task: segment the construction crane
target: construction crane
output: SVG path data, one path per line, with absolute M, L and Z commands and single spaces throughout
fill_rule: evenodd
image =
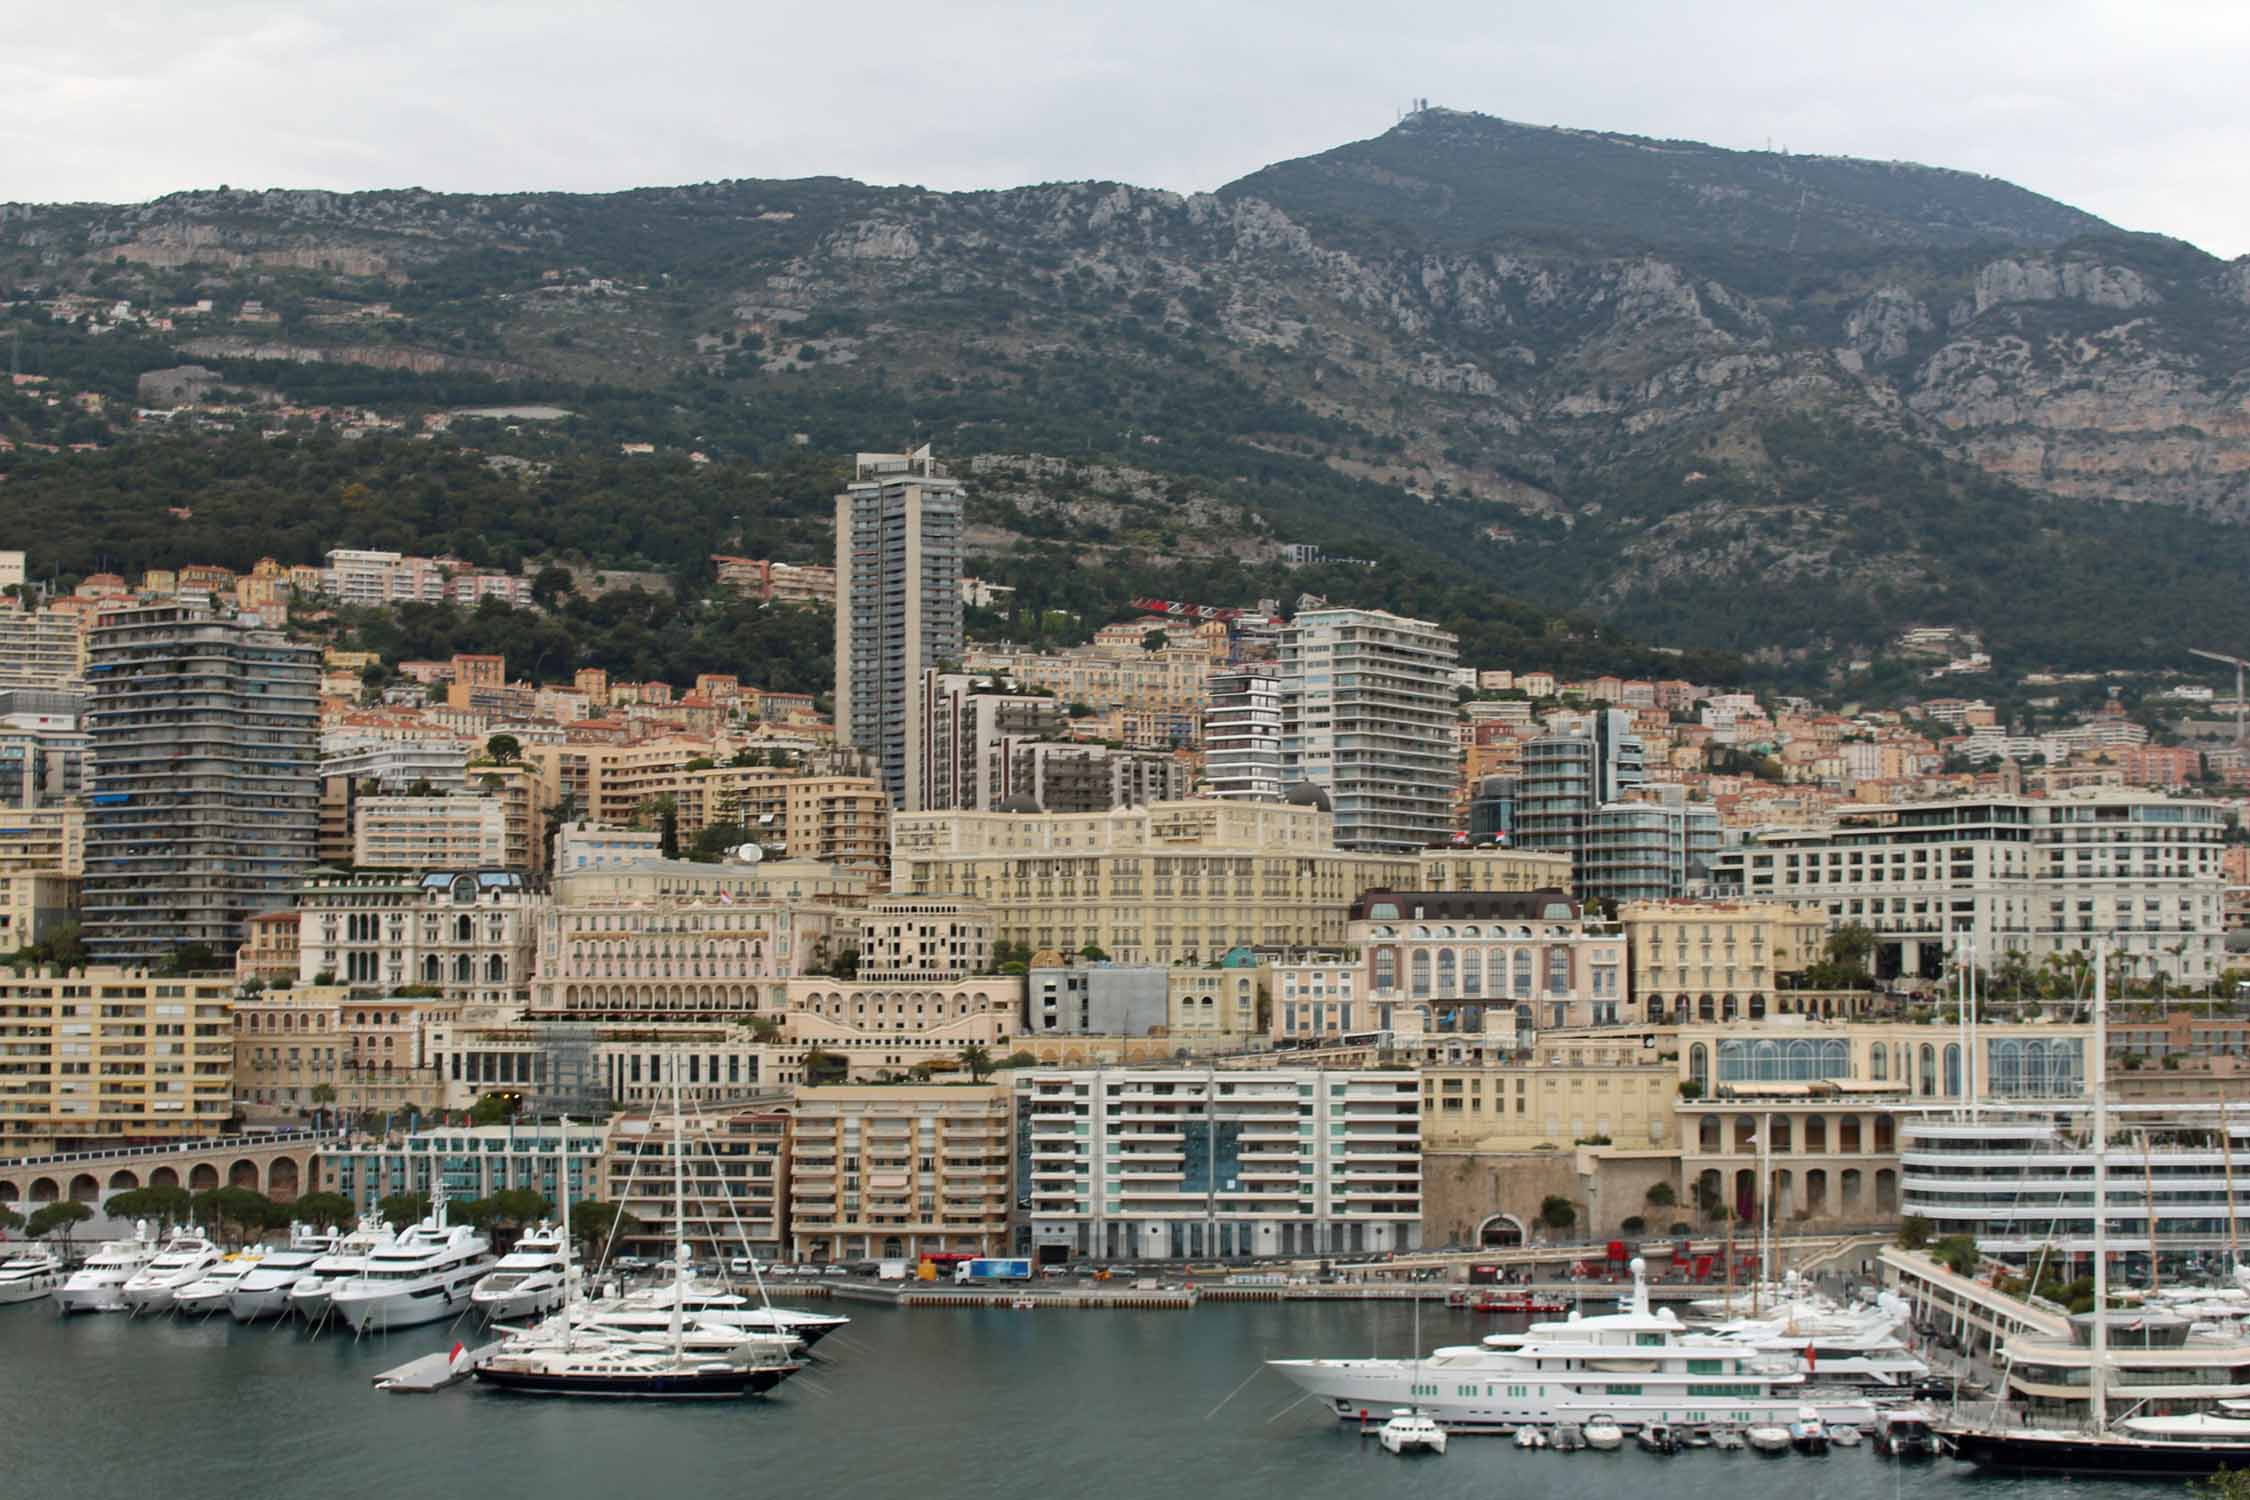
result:
M 2240 657 L 2188 647 L 2190 655 L 2229 665 L 2235 669 L 2236 743 L 2238 747 L 2250 745 L 2250 735 L 2246 735 L 2245 704 L 2245 672 L 2250 669 L 2250 662 Z

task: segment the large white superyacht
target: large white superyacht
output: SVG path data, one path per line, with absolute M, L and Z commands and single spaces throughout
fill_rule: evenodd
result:
M 159 1247 L 150 1239 L 147 1224 L 141 1223 L 134 1238 L 105 1242 L 53 1291 L 53 1298 L 60 1313 L 128 1311 L 123 1295 L 124 1285 L 155 1258 Z
M 122 1300 L 133 1312 L 170 1310 L 177 1290 L 201 1279 L 224 1255 L 219 1245 L 193 1229 L 183 1228 L 174 1231 L 158 1254 L 122 1285 Z
M 1625 1311 L 1532 1324 L 1525 1332 L 1496 1334 L 1475 1345 L 1443 1347 L 1419 1359 L 1294 1359 L 1269 1362 L 1284 1378 L 1325 1400 L 1340 1419 L 1352 1420 L 1409 1406 L 1456 1430 L 1492 1430 L 1524 1424 L 1579 1423 L 1602 1416 L 1628 1428 L 1658 1422 L 1676 1425 L 1788 1423 L 1809 1403 L 1826 1419 L 1863 1425 L 1873 1420 L 1872 1404 L 1848 1393 L 1825 1396 L 1807 1390 L 1798 1360 L 1770 1355 L 1741 1340 L 1687 1331 L 1671 1311 L 1650 1312 L 1643 1261 L 1634 1260 L 1634 1288 Z
M 1769 1356 L 1799 1360 L 1807 1377 L 1822 1383 L 1886 1389 L 1909 1388 L 1930 1377 L 1930 1366 L 1905 1345 L 1898 1332 L 1907 1310 L 1903 1300 L 1889 1293 L 1874 1306 L 1841 1307 L 1817 1299 L 1799 1298 L 1758 1318 L 1744 1318 L 1719 1324 L 1707 1330 L 1718 1336 L 1740 1341 Z
M 335 1242 L 333 1246 L 316 1258 L 307 1273 L 289 1287 L 289 1308 L 311 1322 L 319 1323 L 329 1313 L 331 1299 L 336 1288 L 361 1274 L 370 1254 L 396 1242 L 397 1234 L 377 1216 L 364 1216 L 354 1231 Z
M 250 1323 L 269 1316 L 284 1317 L 292 1310 L 291 1294 L 336 1243 L 337 1235 L 306 1225 L 295 1225 L 288 1245 L 270 1250 L 231 1287 L 226 1298 L 227 1309 L 237 1322 Z
M 49 1294 L 60 1286 L 65 1275 L 61 1260 L 45 1246 L 34 1246 L 8 1255 L 0 1261 L 0 1305 L 30 1301 Z
M 563 1230 L 542 1223 L 525 1232 L 512 1249 L 496 1263 L 472 1294 L 472 1303 L 486 1322 L 502 1322 L 541 1315 L 561 1307 L 566 1299 L 565 1277 L 568 1259 Z
M 410 1327 L 451 1318 L 468 1306 L 474 1286 L 494 1265 L 489 1239 L 470 1226 L 448 1224 L 442 1192 L 434 1200 L 429 1218 L 404 1232 L 394 1244 L 373 1251 L 359 1275 L 335 1288 L 330 1300 L 333 1312 L 358 1333 Z

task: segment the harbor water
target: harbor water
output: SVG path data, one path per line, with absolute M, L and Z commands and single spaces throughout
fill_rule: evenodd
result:
M 1397 1303 L 1234 1304 L 1171 1312 L 889 1308 L 842 1302 L 811 1304 L 851 1315 L 853 1324 L 823 1344 L 807 1370 L 767 1399 L 671 1405 L 512 1397 L 467 1384 L 432 1395 L 390 1395 L 371 1388 L 373 1375 L 474 1334 L 433 1327 L 363 1340 L 296 1327 L 97 1316 L 58 1319 L 45 1303 L 0 1309 L 0 1420 L 8 1494 L 218 1500 L 282 1493 L 331 1500 L 395 1500 L 403 1494 L 593 1500 L 635 1496 L 833 1496 L 845 1500 L 1046 1500 L 1077 1495 L 1365 1500 L 1370 1495 L 1576 1500 L 1659 1492 L 1668 1500 L 1890 1500 L 1955 1491 L 1984 1500 L 2061 1491 L 2074 1496 L 2177 1494 L 2175 1485 L 1989 1478 L 1946 1460 L 1899 1466 L 1862 1447 L 1810 1458 L 1701 1450 L 1679 1454 L 1519 1452 L 1506 1438 L 1457 1438 L 1444 1458 L 1395 1459 L 1326 1415 L 1258 1361 L 1295 1355 L 1406 1355 L 1414 1343 L 1415 1311 Z M 1460 1343 L 1505 1326 L 1495 1318 L 1425 1307 L 1419 1316 L 1422 1344 Z

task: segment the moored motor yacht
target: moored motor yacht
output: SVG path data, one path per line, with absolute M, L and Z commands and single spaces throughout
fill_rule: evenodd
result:
M 1748 1425 L 1742 1433 L 1750 1448 L 1762 1454 L 1772 1455 L 1788 1452 L 1792 1445 L 1792 1434 L 1789 1426 L 1783 1423 L 1761 1422 Z
M 129 1308 L 123 1297 L 123 1286 L 154 1259 L 158 1252 L 145 1223 L 138 1226 L 135 1238 L 105 1242 L 53 1291 L 53 1298 L 60 1313 L 125 1311 Z
M 1811 1454 L 1825 1453 L 1830 1445 L 1825 1423 L 1815 1408 L 1808 1406 L 1801 1409 L 1796 1419 L 1789 1424 L 1790 1444 L 1801 1452 Z
M 173 1232 L 157 1255 L 124 1283 L 121 1294 L 125 1303 L 134 1313 L 169 1310 L 177 1290 L 198 1280 L 221 1259 L 223 1253 L 219 1246 L 198 1232 L 184 1228 Z
M 292 1309 L 291 1294 L 336 1243 L 338 1236 L 301 1224 L 293 1227 L 290 1244 L 270 1250 L 243 1276 L 235 1282 L 226 1299 L 228 1310 L 237 1322 L 250 1323 L 266 1317 L 286 1316 Z
M 307 1273 L 290 1286 L 288 1296 L 291 1310 L 313 1322 L 320 1322 L 331 1311 L 331 1299 L 337 1287 L 358 1276 L 365 1268 L 368 1256 L 396 1241 L 397 1235 L 384 1221 L 372 1215 L 362 1218 L 354 1231 L 338 1240 L 315 1259 Z
M 567 1251 L 560 1229 L 542 1223 L 525 1233 L 507 1255 L 501 1257 L 472 1293 L 472 1304 L 488 1323 L 536 1317 L 560 1308 L 564 1304 Z
M 231 1292 L 262 1260 L 266 1252 L 259 1247 L 225 1256 L 199 1279 L 175 1290 L 173 1301 L 174 1312 L 185 1317 L 200 1317 L 224 1310 Z
M 359 1275 L 337 1286 L 331 1296 L 331 1311 L 356 1332 L 381 1331 L 417 1326 L 450 1318 L 467 1307 L 475 1284 L 493 1267 L 490 1240 L 470 1226 L 448 1224 L 441 1194 L 427 1219 L 404 1232 L 393 1244 L 372 1251 Z
M 1919 1406 L 1885 1408 L 1878 1412 L 1872 1434 L 1872 1446 L 1878 1454 L 1897 1458 L 1925 1458 L 1935 1455 L 1936 1443 L 1928 1412 Z
M 689 1278 L 680 1291 L 670 1281 L 613 1297 L 583 1303 L 579 1316 L 583 1323 L 622 1332 L 645 1334 L 668 1327 L 673 1301 L 680 1300 L 682 1313 L 691 1322 L 737 1328 L 743 1336 L 759 1335 L 790 1340 L 807 1349 L 829 1334 L 849 1324 L 849 1317 L 761 1305 L 723 1285 Z
M 1855 1393 L 1817 1394 L 1804 1390 L 1805 1376 L 1797 1359 L 1767 1355 L 1746 1341 L 1687 1331 L 1669 1309 L 1651 1313 L 1644 1264 L 1635 1260 L 1633 1291 L 1619 1313 L 1534 1323 L 1524 1332 L 1495 1334 L 1474 1345 L 1443 1347 L 1418 1359 L 1289 1359 L 1270 1362 L 1287 1380 L 1327 1400 L 1333 1412 L 1344 1421 L 1409 1404 L 1453 1430 L 1486 1431 L 1519 1424 L 1583 1420 L 1597 1413 L 1632 1427 L 1653 1421 L 1686 1426 L 1757 1422 L 1784 1426 L 1811 1399 L 1824 1419 L 1870 1422 L 1874 1407 Z
M 49 1294 L 61 1285 L 64 1275 L 61 1261 L 49 1250 L 42 1246 L 19 1251 L 0 1261 L 0 1305 L 31 1301 Z
M 1581 1432 L 1586 1447 L 1598 1451 L 1614 1451 L 1622 1445 L 1624 1438 L 1623 1430 L 1617 1423 L 1605 1416 L 1595 1416 L 1584 1422 Z

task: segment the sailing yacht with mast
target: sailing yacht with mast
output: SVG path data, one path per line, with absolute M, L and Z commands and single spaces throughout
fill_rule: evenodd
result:
M 677 1061 L 673 1062 L 674 1124 L 674 1288 L 664 1335 L 648 1337 L 586 1325 L 580 1321 L 579 1268 L 569 1246 L 567 1191 L 563 1211 L 565 1309 L 538 1329 L 513 1339 L 475 1369 L 476 1380 L 501 1390 L 530 1394 L 650 1399 L 723 1399 L 763 1393 L 803 1368 L 781 1341 L 749 1335 L 721 1350 L 707 1351 L 691 1344 L 686 1309 L 691 1256 L 686 1239 L 685 1124 Z
M 2107 945 L 2096 944 L 2093 1030 L 2091 1050 L 2093 1202 L 2093 1311 L 2086 1321 L 2091 1353 L 2089 1369 L 2090 1431 L 1966 1424 L 1939 1427 L 1940 1438 L 1955 1457 L 1985 1468 L 2016 1472 L 2068 1474 L 2208 1475 L 2222 1468 L 2250 1466 L 2250 1419 L 2223 1413 L 2134 1415 L 2112 1425 L 2110 1418 L 2111 1327 L 2122 1316 L 2108 1308 L 2109 1124 L 2106 1075 Z

